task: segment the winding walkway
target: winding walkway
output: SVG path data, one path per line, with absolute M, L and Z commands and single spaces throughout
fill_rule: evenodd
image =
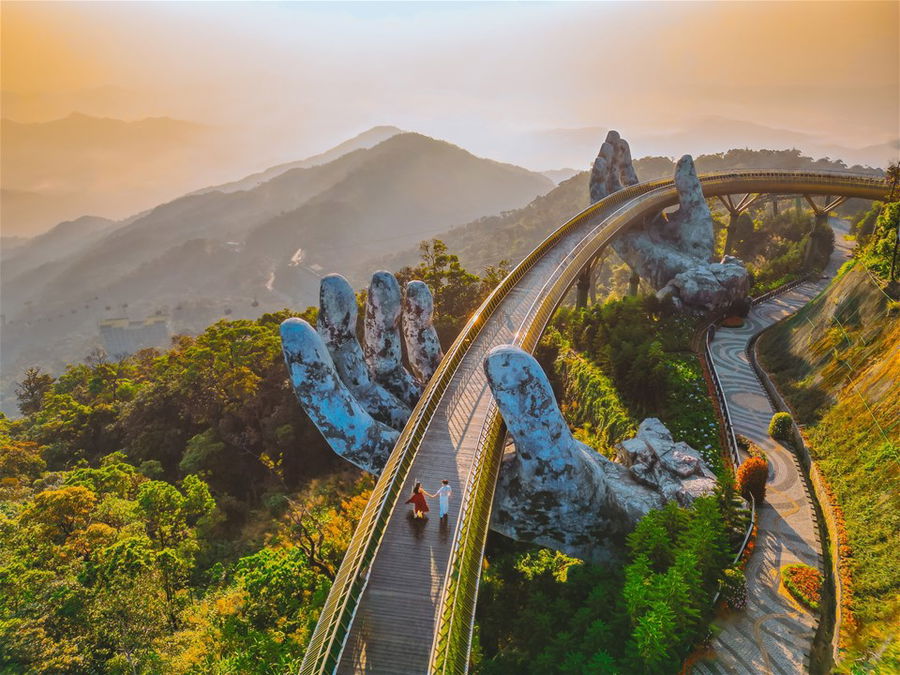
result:
M 775 412 L 747 357 L 747 346 L 752 337 L 783 318 L 796 312 L 822 291 L 849 256 L 849 246 L 844 237 L 847 232 L 847 221 L 830 219 L 835 235 L 835 250 L 821 278 L 804 284 L 753 307 L 742 328 L 719 328 L 710 346 L 714 366 L 722 383 L 736 433 L 744 435 L 767 452 L 770 468 L 766 498 L 759 511 L 757 544 L 746 568 L 748 603 L 745 611 L 733 613 L 717 622 L 722 629 L 713 642 L 714 661 L 701 662 L 694 667 L 693 673 L 750 673 L 791 675 L 808 671 L 810 654 L 819 619 L 787 596 L 780 582 L 780 567 L 799 561 L 822 570 L 822 548 L 812 501 L 794 453 L 768 436 L 768 423 Z

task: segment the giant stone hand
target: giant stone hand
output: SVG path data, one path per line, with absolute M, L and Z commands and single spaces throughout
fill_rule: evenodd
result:
M 357 312 L 356 296 L 348 281 L 336 273 L 323 278 L 320 287 L 320 304 L 316 330 L 300 318 L 287 319 L 281 326 L 282 346 L 295 394 L 308 415 L 336 453 L 364 470 L 379 474 L 424 387 L 442 357 L 439 341 L 432 323 L 433 302 L 428 287 L 419 281 L 408 284 L 406 310 L 403 314 L 407 353 L 414 369 L 421 379 L 417 381 L 403 366 L 400 334 L 401 294 L 399 283 L 389 272 L 375 272 L 367 295 L 364 352 L 356 336 Z
M 515 453 L 504 458 L 495 496 L 492 528 L 514 539 L 549 546 L 575 556 L 599 561 L 617 556 L 627 535 L 647 512 L 672 500 L 687 506 L 693 499 L 714 489 L 716 480 L 696 451 L 683 443 L 675 443 L 667 429 L 656 418 L 643 421 L 636 437 L 622 442 L 617 449 L 619 462 L 610 461 L 591 448 L 574 439 L 558 407 L 550 383 L 535 358 L 517 347 L 505 345 L 492 348 L 483 363 L 490 387 L 515 445 Z
M 646 280 L 663 296 L 672 296 L 676 302 L 692 308 L 715 310 L 743 300 L 749 292 L 749 274 L 741 261 L 728 255 L 718 262 L 711 262 L 714 251 L 714 238 L 712 218 L 690 155 L 685 155 L 677 162 L 674 179 L 679 199 L 679 210 L 668 216 L 661 215 L 651 221 L 636 226 L 612 241 L 613 250 L 642 278 Z M 590 196 L 594 202 L 637 181 L 627 143 L 614 131 L 610 131 L 594 163 L 590 181 Z

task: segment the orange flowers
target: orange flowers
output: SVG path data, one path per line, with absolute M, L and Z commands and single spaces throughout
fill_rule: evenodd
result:
M 794 598 L 804 605 L 813 610 L 818 610 L 821 599 L 822 576 L 818 569 L 802 564 L 792 564 L 782 568 L 781 573 L 785 586 Z
M 767 461 L 762 457 L 754 456 L 749 458 L 740 465 L 737 472 L 737 488 L 740 493 L 746 497 L 752 494 L 756 501 L 757 505 L 761 504 L 765 497 L 765 487 L 768 477 L 768 466 Z

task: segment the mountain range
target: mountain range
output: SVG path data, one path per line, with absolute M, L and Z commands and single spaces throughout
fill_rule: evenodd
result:
M 92 217 L 66 222 L 4 254 L 0 277 L 4 313 L 2 375 L 6 384 L 27 365 L 39 364 L 56 371 L 67 361 L 81 359 L 97 342 L 97 320 L 124 315 L 140 318 L 162 312 L 169 315 L 175 332 L 196 332 L 222 316 L 247 317 L 284 307 L 304 308 L 316 302 L 320 275 L 339 270 L 361 285 L 372 271 L 364 263 L 466 222 L 520 207 L 556 186 L 550 178 L 518 167 L 480 158 L 456 146 L 429 137 L 382 126 L 328 153 L 272 169 L 213 189 L 191 193 L 118 222 Z
M 173 332 L 196 333 L 220 317 L 252 317 L 284 307 L 303 308 L 316 302 L 320 276 L 339 271 L 361 288 L 375 268 L 397 269 L 417 261 L 417 242 L 440 236 L 469 269 L 476 272 L 504 258 L 514 263 L 559 224 L 587 205 L 587 173 L 568 168 L 540 173 L 476 156 L 453 144 L 386 126 L 371 129 L 323 153 L 189 193 L 117 221 L 89 215 L 63 222 L 43 234 L 26 240 L 4 235 L 0 274 L 3 314 L 1 377 L 4 411 L 14 412 L 10 397 L 13 382 L 25 367 L 36 364 L 58 373 L 68 361 L 80 360 L 99 343 L 97 321 L 122 315 L 140 319 L 161 313 L 168 315 Z M 697 157 L 698 171 L 763 166 L 777 168 L 839 168 L 840 164 L 803 157 L 798 151 L 734 151 Z M 642 181 L 673 175 L 674 162 L 667 156 L 636 159 L 635 166 Z M 599 131 L 584 132 L 584 144 Z M 587 157 L 597 152 L 595 142 Z
M 217 131 L 209 126 L 164 117 L 127 121 L 74 113 L 64 118 L 46 122 L 22 123 L 4 118 L 0 124 L 3 141 L 0 159 L 2 174 L 2 227 L 5 235 L 31 235 L 44 231 L 56 223 L 89 214 L 100 214 L 112 218 L 121 218 L 205 184 L 222 175 L 222 163 L 229 150 L 219 142 Z

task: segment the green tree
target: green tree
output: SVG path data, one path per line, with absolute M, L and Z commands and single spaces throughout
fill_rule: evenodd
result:
M 420 251 L 422 262 L 414 268 L 403 268 L 397 275 L 401 283 L 413 279 L 420 279 L 428 285 L 432 292 L 435 304 L 434 322 L 442 344 L 449 345 L 480 303 L 489 290 L 489 286 L 503 274 L 502 266 L 488 271 L 488 279 L 483 285 L 481 279 L 463 268 L 457 256 L 448 252 L 447 246 L 439 239 L 420 242 Z
M 30 367 L 25 372 L 23 380 L 16 387 L 15 392 L 18 402 L 18 406 L 23 415 L 27 415 L 38 412 L 42 406 L 44 396 L 54 382 L 54 378 L 37 367 Z

